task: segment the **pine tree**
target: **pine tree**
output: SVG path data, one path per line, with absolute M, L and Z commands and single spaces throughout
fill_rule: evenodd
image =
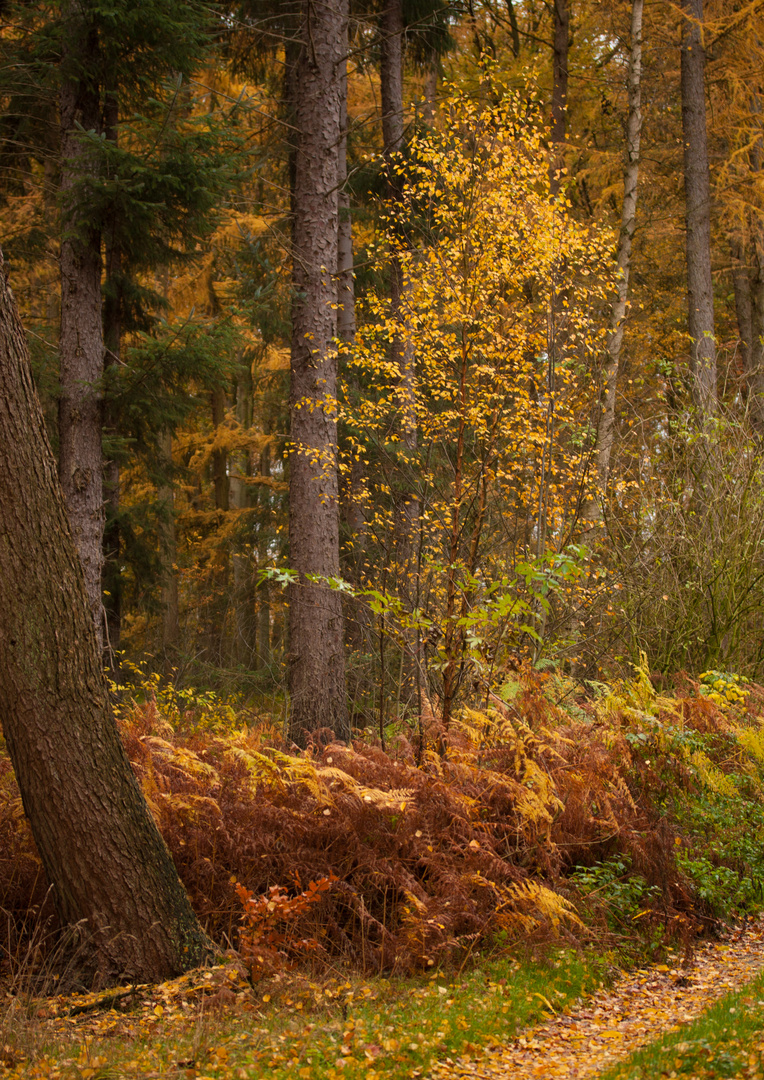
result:
M 346 47 L 344 0 L 332 0 L 319 7 L 302 0 L 298 55 L 293 74 L 295 138 L 292 231 L 293 286 L 290 413 L 290 562 L 301 578 L 291 589 L 289 627 L 290 734 L 303 745 L 313 732 L 326 728 L 343 738 L 349 737 L 345 682 L 343 620 L 340 594 L 321 582 L 311 582 L 305 575 L 336 576 L 339 571 L 339 501 L 337 447 L 337 367 L 336 338 L 339 158 L 341 103 L 341 69 Z
M 32 383 L 24 334 L 0 258 L 0 567 L 0 704 L 4 734 L 32 831 L 63 925 L 77 927 L 85 948 L 86 966 L 103 978 L 143 982 L 164 980 L 202 962 L 212 948 L 200 927 L 123 749 L 112 713 L 83 574 L 71 534 L 40 407 Z

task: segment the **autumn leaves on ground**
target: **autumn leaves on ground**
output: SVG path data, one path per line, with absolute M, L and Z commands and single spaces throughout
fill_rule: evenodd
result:
M 680 676 L 671 694 L 658 695 L 644 670 L 622 685 L 594 687 L 587 697 L 566 677 L 525 668 L 508 680 L 482 711 L 464 710 L 446 731 L 431 712 L 419 725 L 389 726 L 384 747 L 368 732 L 349 746 L 328 741 L 301 753 L 285 745 L 273 721 L 238 703 L 176 690 L 150 676 L 116 688 L 121 730 L 134 768 L 202 922 L 224 952 L 219 965 L 160 987 L 131 987 L 87 994 L 79 981 L 75 943 L 57 939 L 52 911 L 8 761 L 1 757 L 0 899 L 9 929 L 3 944 L 3 1068 L 22 1075 L 134 1075 L 176 1069 L 189 1075 L 226 1075 L 229 1059 L 246 1076 L 267 1070 L 278 1076 L 411 1075 L 507 1041 L 524 1025 L 561 1012 L 583 991 L 613 978 L 617 968 L 657 963 L 685 973 L 705 937 L 761 906 L 764 865 L 764 741 L 760 728 L 764 691 L 717 671 L 697 682 Z

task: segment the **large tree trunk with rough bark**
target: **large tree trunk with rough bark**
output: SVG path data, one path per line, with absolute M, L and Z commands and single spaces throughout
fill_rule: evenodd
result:
M 74 3 L 69 5 L 62 51 L 60 96 L 62 225 L 59 435 L 59 473 L 72 532 L 83 568 L 88 599 L 99 642 L 103 641 L 101 578 L 104 519 L 102 463 L 102 412 L 100 386 L 104 356 L 101 299 L 101 236 L 89 223 L 88 208 L 78 187 L 94 170 L 94 151 L 88 146 L 82 132 L 99 132 L 101 125 L 100 89 L 87 74 L 98 69 L 98 44 L 96 32 Z
M 114 668 L 118 667 L 118 655 L 120 651 L 122 596 L 122 581 L 120 558 L 122 542 L 119 516 L 120 508 L 120 464 L 117 456 L 113 452 L 104 463 L 103 479 L 105 511 L 102 582 L 104 607 L 105 645 L 105 662 Z M 121 365 L 122 316 L 122 253 L 114 235 L 106 235 L 105 240 L 105 282 L 103 311 L 104 370 Z M 107 95 L 104 113 L 105 138 L 116 145 L 118 141 L 118 98 L 115 92 Z M 107 401 L 104 406 L 102 431 L 107 436 L 117 437 L 119 428 L 117 410 Z
M 143 982 L 167 979 L 202 961 L 210 949 L 128 762 L 113 718 L 84 581 L 31 376 L 25 340 L 13 299 L 4 277 L 0 255 L 0 710 L 6 742 L 40 857 L 53 888 L 57 910 L 64 925 L 78 925 L 92 971 L 104 978 Z
M 347 0 L 328 0 L 324 3 L 302 0 L 299 54 L 293 74 L 295 145 L 293 192 L 293 288 L 290 413 L 290 560 L 300 579 L 290 590 L 289 649 L 290 736 L 303 746 L 318 729 L 329 729 L 342 739 L 349 736 L 346 690 L 341 594 L 320 581 L 312 582 L 305 576 L 333 577 L 339 573 L 339 526 L 336 393 L 337 379 L 336 333 L 341 66 L 347 46 L 343 38 Z
M 705 100 L 705 56 L 702 30 L 703 0 L 683 0 L 684 17 L 681 52 L 681 84 L 685 198 L 687 279 L 689 315 L 688 326 L 690 338 L 690 378 L 693 401 L 701 423 L 716 410 L 717 386 L 716 347 L 714 333 L 714 303 L 711 265 L 710 220 L 711 199 Z
M 610 333 L 607 344 L 608 354 L 605 364 L 599 404 L 600 412 L 597 422 L 597 433 L 593 456 L 595 489 L 595 497 L 586 502 L 583 518 L 591 522 L 596 520 L 607 491 L 615 426 L 615 411 L 616 391 L 627 308 L 632 246 L 636 222 L 642 117 L 641 110 L 641 65 L 643 0 L 632 0 L 631 41 L 628 75 L 628 113 L 626 135 L 626 157 L 624 169 L 624 193 L 621 228 L 617 254 L 617 264 L 619 268 L 618 293 L 611 312 Z

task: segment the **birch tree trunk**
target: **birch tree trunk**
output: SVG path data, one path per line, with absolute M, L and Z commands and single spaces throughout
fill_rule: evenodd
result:
M 31 376 L 26 343 L 13 298 L 5 279 L 0 254 L 0 710 L 5 738 L 35 842 L 64 925 L 77 926 L 88 951 L 89 967 L 106 978 L 146 982 L 168 979 L 201 962 L 212 948 L 199 925 L 124 752 L 112 714 L 88 597 Z
M 299 55 L 294 70 L 294 122 L 296 130 L 293 193 L 293 288 L 290 412 L 290 560 L 300 579 L 290 590 L 289 645 L 290 735 L 295 741 L 304 746 L 314 731 L 327 728 L 343 739 L 349 736 L 346 694 L 341 594 L 320 583 L 309 583 L 305 575 L 336 576 L 339 571 L 339 526 L 337 436 L 337 357 L 334 342 L 337 326 L 338 204 L 341 67 L 346 48 L 343 38 L 347 0 L 302 0 Z
M 626 136 L 626 158 L 624 170 L 624 195 L 617 258 L 619 273 L 617 298 L 613 305 L 610 324 L 611 330 L 607 344 L 608 355 L 604 368 L 596 440 L 593 454 L 595 489 L 595 497 L 588 500 L 583 513 L 584 520 L 592 522 L 596 520 L 607 492 L 614 435 L 616 391 L 627 308 L 633 238 L 636 226 L 642 116 L 641 111 L 641 67 L 643 0 L 632 0 L 630 51 L 628 74 L 628 114 Z

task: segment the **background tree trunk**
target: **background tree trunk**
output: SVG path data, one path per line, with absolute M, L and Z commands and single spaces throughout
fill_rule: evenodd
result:
M 618 282 L 618 295 L 613 305 L 611 316 L 611 332 L 607 342 L 608 356 L 604 368 L 594 457 L 596 496 L 586 502 L 584 520 L 595 521 L 599 515 L 601 503 L 607 491 L 615 425 L 615 408 L 617 380 L 620 363 L 628 298 L 632 245 L 636 224 L 642 117 L 641 110 L 641 68 L 643 0 L 632 0 L 631 45 L 628 76 L 628 113 L 626 137 L 626 159 L 624 171 L 624 192 L 621 229 L 616 260 L 620 271 Z
M 252 543 L 253 526 L 251 514 L 245 514 L 246 529 L 242 529 L 241 520 L 237 526 L 231 557 L 233 582 L 234 628 L 235 636 L 232 653 L 234 662 L 248 669 L 252 668 L 256 651 L 256 633 L 254 559 Z M 250 482 L 253 474 L 252 452 L 247 448 L 233 454 L 233 470 L 229 480 L 229 499 L 231 506 L 241 511 L 250 511 L 254 504 L 256 495 Z M 247 355 L 240 363 L 237 371 L 235 408 L 237 421 L 241 431 L 251 431 L 253 420 L 253 386 L 251 358 Z
M 293 288 L 290 413 L 290 503 L 289 526 L 291 566 L 300 573 L 300 582 L 290 589 L 289 651 L 290 735 L 304 745 L 313 731 L 327 727 L 343 739 L 349 735 L 346 695 L 341 594 L 322 584 L 307 583 L 305 574 L 332 576 L 339 573 L 339 527 L 336 396 L 337 384 L 336 332 L 341 64 L 347 48 L 343 38 L 347 0 L 330 0 L 322 5 L 303 0 L 301 11 L 300 50 L 294 74 L 296 145 L 294 159 L 293 215 Z
M 689 314 L 688 325 L 690 337 L 690 377 L 693 399 L 701 421 L 715 412 L 717 392 L 716 348 L 714 334 L 714 305 L 711 257 L 710 208 L 711 204 L 709 164 L 707 142 L 705 95 L 705 56 L 702 36 L 703 0 L 683 0 L 685 14 L 681 52 L 681 84 L 685 195 L 687 280 Z
M 419 606 L 418 558 L 421 507 L 416 485 L 416 461 L 418 449 L 418 426 L 416 408 L 416 358 L 412 344 L 396 334 L 391 345 L 391 362 L 397 366 L 399 373 L 398 397 L 400 413 L 401 452 L 398 462 L 396 521 L 397 559 L 400 591 L 410 611 Z M 403 71 L 405 25 L 401 0 L 387 0 L 380 19 L 381 45 L 381 66 L 380 71 L 384 154 L 390 171 L 389 196 L 391 200 L 401 199 L 401 179 L 395 172 L 395 159 L 404 148 Z M 422 663 L 416 631 L 410 630 L 407 635 L 401 691 L 401 696 L 412 702 L 416 695 L 418 671 Z M 390 289 L 391 307 L 403 328 L 405 322 L 402 311 L 406 286 L 400 261 L 393 256 L 390 263 Z
M 551 114 L 552 161 L 550 165 L 550 190 L 553 196 L 559 192 L 563 161 L 562 148 L 565 141 L 568 88 L 569 16 L 568 0 L 553 0 L 553 80 Z
M 6 741 L 37 848 L 54 891 L 57 910 L 64 925 L 78 924 L 94 969 L 107 978 L 143 982 L 167 979 L 201 962 L 212 948 L 200 927 L 127 759 L 112 715 L 88 599 L 31 376 L 26 345 L 14 301 L 4 277 L 0 255 L 0 709 Z
M 77 187 L 94 168 L 95 151 L 88 147 L 81 130 L 99 132 L 101 120 L 99 87 L 88 81 L 86 72 L 97 70 L 98 42 L 95 28 L 80 16 L 78 6 L 70 3 L 61 61 L 62 78 L 60 91 L 62 228 L 59 435 L 59 473 L 72 532 L 83 568 L 87 595 L 100 646 L 103 642 L 101 578 L 104 519 L 102 461 L 102 425 L 100 385 L 104 354 L 101 302 L 101 235 L 88 224 L 88 210 Z
M 173 467 L 172 435 L 170 429 L 163 429 L 160 438 L 161 466 L 166 478 L 157 489 L 157 502 L 161 510 L 160 543 L 160 552 L 162 563 L 161 603 L 162 607 L 160 650 L 164 660 L 165 669 L 170 671 L 176 659 L 180 638 L 180 618 L 177 561 L 177 544 L 175 514 L 175 496 L 172 478 Z

